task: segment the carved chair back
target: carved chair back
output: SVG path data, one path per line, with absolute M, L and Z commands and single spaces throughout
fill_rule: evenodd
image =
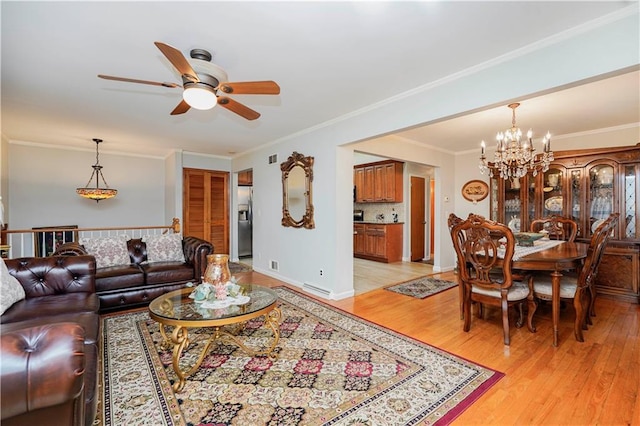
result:
M 467 268 L 460 268 L 461 277 L 464 284 L 498 290 L 505 290 L 505 295 L 512 282 L 512 273 L 511 264 L 515 247 L 515 239 L 513 233 L 506 225 L 488 220 L 479 215 L 470 214 L 467 220 L 459 222 L 453 226 L 451 233 L 458 260 L 458 265 L 467 265 Z M 498 268 L 498 264 L 503 266 Z
M 538 219 L 532 221 L 530 227 L 530 232 L 537 232 L 544 231 L 548 232 L 549 239 L 558 240 L 563 240 L 571 242 L 575 241 L 577 235 L 578 227 L 577 223 L 573 219 L 555 215 Z
M 464 331 L 469 331 L 471 323 L 471 304 L 475 301 L 478 305 L 478 317 L 482 316 L 482 303 L 501 308 L 502 317 L 504 345 L 510 345 L 510 339 L 508 307 L 516 303 L 519 307 L 520 315 L 516 326 L 520 327 L 523 323 L 523 303 L 528 297 L 533 284 L 529 276 L 527 277 L 528 285 L 520 283 L 514 287 L 514 277 L 512 273 L 512 261 L 515 249 L 515 239 L 513 233 L 506 225 L 488 220 L 479 215 L 470 214 L 467 220 L 459 221 L 450 217 L 451 235 L 459 265 L 467 265 L 459 268 L 459 280 L 463 288 L 462 300 L 463 304 Z
M 619 219 L 619 213 L 612 214 L 596 229 L 591 238 L 587 256 L 583 266 L 579 272 L 577 282 L 578 287 L 592 287 L 594 283 L 603 255 L 605 248 L 608 243 L 617 224 Z

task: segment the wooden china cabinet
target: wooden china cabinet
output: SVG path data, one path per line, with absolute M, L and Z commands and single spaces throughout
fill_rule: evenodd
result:
M 578 241 L 588 242 L 592 233 L 603 220 L 615 211 L 620 213 L 619 224 L 606 250 L 600 266 L 596 282 L 598 293 L 640 304 L 640 195 L 640 144 L 629 146 L 553 152 L 555 158 L 548 171 L 534 176 L 529 175 L 514 181 L 504 180 L 495 176 L 490 179 L 490 218 L 506 224 L 514 231 L 528 231 L 531 220 L 555 214 L 571 218 L 578 223 Z

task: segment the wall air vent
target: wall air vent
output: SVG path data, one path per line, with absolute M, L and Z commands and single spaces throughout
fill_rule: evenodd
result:
M 276 271 L 280 270 L 279 269 L 279 265 L 278 261 L 272 260 L 270 262 L 270 269 Z
M 268 159 L 269 164 L 272 164 L 277 162 L 277 154 L 273 154 L 269 156 Z

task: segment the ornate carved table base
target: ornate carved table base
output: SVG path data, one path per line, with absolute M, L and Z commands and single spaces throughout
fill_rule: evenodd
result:
M 224 341 L 235 344 L 251 356 L 264 355 L 275 361 L 277 354 L 273 352 L 279 341 L 280 333 L 280 329 L 279 325 L 282 314 L 279 308 L 275 307 L 265 316 L 265 321 L 264 326 L 270 328 L 273 336 L 270 346 L 263 350 L 255 350 L 250 348 L 237 336 L 223 329 L 225 326 L 207 327 L 203 328 L 211 328 L 213 331 L 211 335 L 207 340 L 195 363 L 184 372 L 179 364 L 183 351 L 189 346 L 190 342 L 188 334 L 188 327 L 179 325 L 174 327 L 173 331 L 170 336 L 166 332 L 164 324 L 160 324 L 160 330 L 164 340 L 163 347 L 169 348 L 173 345 L 172 365 L 178 379 L 173 385 L 173 391 L 180 392 L 184 387 L 186 378 L 197 371 L 211 347 L 215 342 Z M 243 323 L 238 323 L 238 330 L 240 330 Z

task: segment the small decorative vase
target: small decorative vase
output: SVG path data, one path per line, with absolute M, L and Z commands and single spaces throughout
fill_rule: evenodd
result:
M 209 283 L 215 286 L 219 284 L 225 285 L 230 280 L 231 276 L 228 264 L 229 256 L 228 254 L 214 254 L 210 255 L 207 255 L 207 267 L 203 278 L 203 282 Z

